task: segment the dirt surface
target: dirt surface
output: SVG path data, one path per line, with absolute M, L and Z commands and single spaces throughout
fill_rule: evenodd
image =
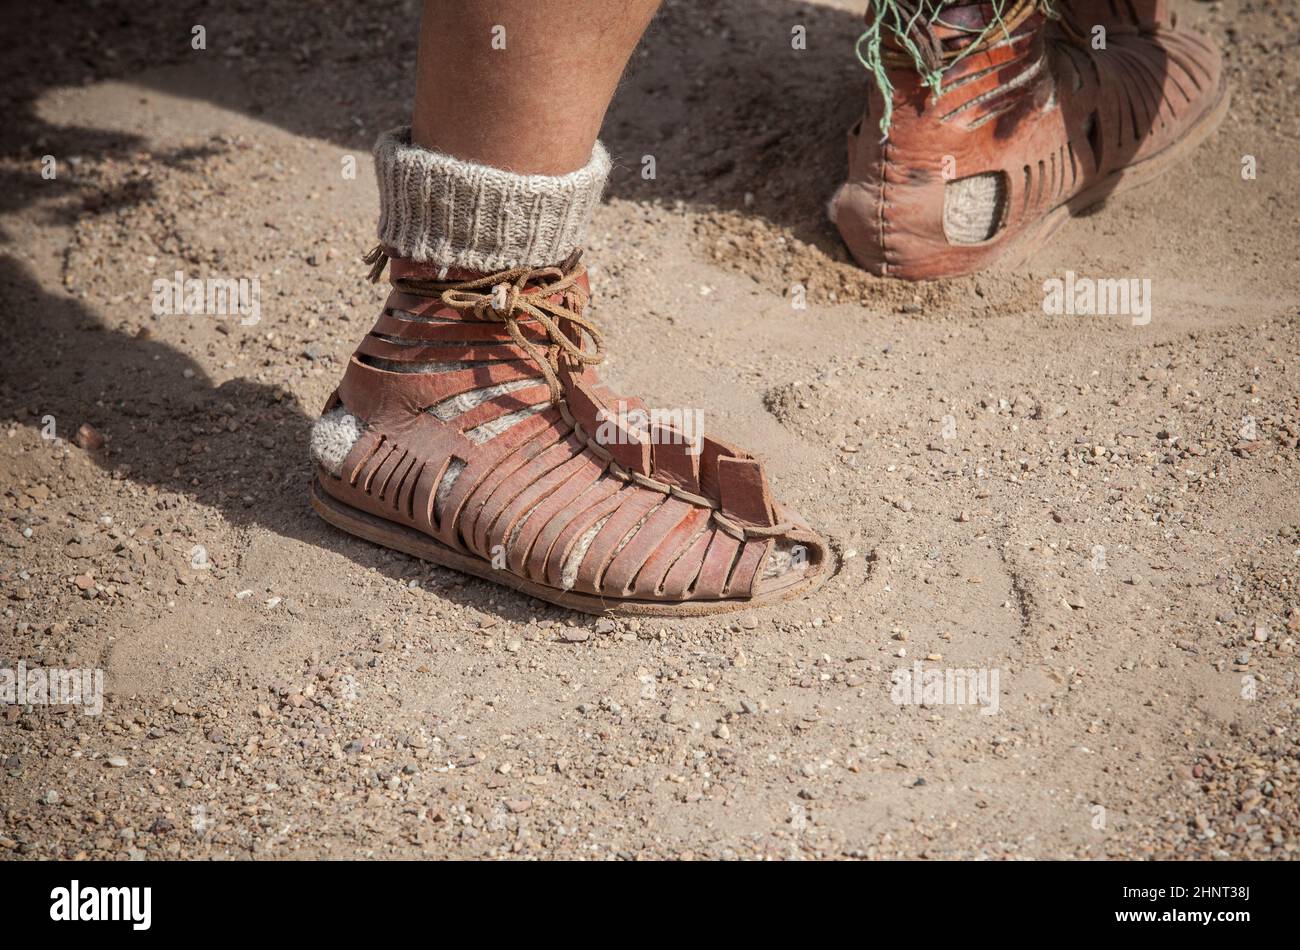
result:
M 1027 269 L 917 286 L 870 278 L 850 264 L 822 209 L 844 172 L 843 135 L 861 106 L 856 3 L 672 2 L 652 27 L 614 104 L 604 136 L 619 163 L 588 251 L 612 355 L 605 377 L 656 406 L 702 406 L 706 426 L 766 457 L 777 491 L 831 539 L 841 567 L 814 596 L 775 609 L 679 623 L 583 618 L 339 534 L 307 506 L 307 431 L 384 294 L 362 280 L 377 209 L 368 144 L 409 112 L 416 5 L 379 2 L 333 14 L 303 3 L 7 5 L 3 78 L 0 442 L 0 665 L 103 669 L 104 710 L 8 704 L 0 716 L 0 857 L 190 858 L 377 857 L 1294 857 L 1298 848 L 1296 638 L 1300 631 L 1300 272 L 1297 268 L 1297 23 L 1290 3 L 1182 4 L 1225 44 L 1235 104 L 1221 131 L 1160 181 L 1070 223 Z M 1042 282 L 1065 274 L 1152 279 L 1153 319 L 1044 315 Z M 152 313 L 152 282 L 176 273 L 261 280 L 261 321 Z M 892 702 L 892 671 L 923 668 L 998 670 L 998 707 Z M 807 26 L 808 50 L 790 50 L 791 25 Z M 191 25 L 206 26 L 207 50 L 190 49 Z M 807 287 L 808 308 L 792 307 L 793 284 Z M 41 178 L 42 156 L 56 157 L 57 178 Z M 640 177 L 645 154 L 656 156 L 656 179 Z

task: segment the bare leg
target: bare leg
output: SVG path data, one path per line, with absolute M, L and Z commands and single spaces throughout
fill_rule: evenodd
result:
M 507 0 L 489 3 L 478 0 L 425 0 L 422 16 L 412 137 L 414 144 L 462 159 L 522 174 L 561 175 L 587 164 L 611 97 L 633 50 L 661 0 Z

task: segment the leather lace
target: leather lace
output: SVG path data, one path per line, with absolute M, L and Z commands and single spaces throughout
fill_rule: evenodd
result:
M 446 307 L 473 314 L 478 320 L 502 322 L 514 343 L 532 358 L 546 380 L 553 404 L 590 450 L 606 464 L 610 473 L 621 479 L 709 509 L 712 518 L 721 530 L 740 540 L 803 536 L 797 525 L 788 521 L 768 526 L 742 524 L 724 515 L 717 501 L 620 466 L 609 451 L 591 437 L 569 411 L 558 374 L 561 353 L 578 365 L 596 365 L 604 360 L 604 341 L 597 324 L 581 314 L 590 298 L 577 282 L 587 271 L 579 262 L 581 251 L 576 249 L 560 266 L 514 268 L 464 282 L 418 278 L 397 278 L 390 281 L 396 289 L 414 296 L 439 299 Z M 362 260 L 371 265 L 370 280 L 377 281 L 390 257 L 382 246 L 376 246 Z M 525 319 L 544 327 L 550 344 L 544 349 L 524 337 L 519 323 Z M 559 321 L 567 321 L 591 338 L 595 352 L 583 351 L 563 330 Z
M 564 397 L 559 374 L 560 358 L 563 353 L 574 365 L 596 365 L 604 360 L 604 337 L 595 322 L 582 314 L 590 297 L 578 283 L 587 270 L 580 262 L 581 250 L 575 250 L 566 261 L 557 266 L 514 268 L 466 281 L 452 281 L 416 278 L 395 278 L 391 284 L 400 291 L 416 296 L 440 299 L 443 305 L 486 322 L 501 322 L 514 343 L 534 361 L 547 383 L 552 404 L 558 405 Z M 549 344 L 544 348 L 526 338 L 520 325 L 524 320 L 544 328 Z M 561 321 L 567 322 L 592 339 L 594 352 L 585 351 L 564 332 Z M 374 266 L 371 279 L 376 279 L 388 257 L 382 248 L 376 248 L 365 259 Z

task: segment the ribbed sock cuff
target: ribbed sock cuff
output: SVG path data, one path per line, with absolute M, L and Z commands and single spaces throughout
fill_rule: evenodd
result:
M 522 175 L 466 161 L 410 144 L 410 127 L 399 127 L 381 135 L 374 148 L 381 211 L 378 232 L 379 241 L 397 256 L 441 266 L 488 272 L 523 266 L 541 266 L 558 263 L 583 243 L 588 222 L 599 200 L 610 168 L 609 154 L 598 141 L 585 168 L 560 176 Z

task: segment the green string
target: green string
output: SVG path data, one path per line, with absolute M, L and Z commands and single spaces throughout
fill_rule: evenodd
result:
M 888 30 L 911 58 L 924 85 L 931 88 L 935 97 L 941 94 L 944 73 L 963 59 L 967 54 L 980 47 L 984 39 L 994 30 L 1000 28 L 1009 40 L 1010 36 L 1001 18 L 1007 0 L 992 0 L 993 18 L 976 36 L 975 41 L 970 44 L 955 58 L 937 69 L 929 69 L 910 35 L 919 20 L 959 29 L 956 25 L 944 23 L 940 13 L 953 0 L 922 0 L 910 16 L 906 16 L 899 8 L 896 0 L 869 0 L 873 15 L 867 29 L 858 38 L 855 44 L 855 53 L 862 66 L 873 75 L 882 94 L 884 111 L 879 124 L 883 141 L 887 138 L 892 119 L 894 87 L 889 78 L 882 54 L 883 30 Z M 1039 5 L 1047 15 L 1052 16 L 1051 0 L 1039 0 Z

